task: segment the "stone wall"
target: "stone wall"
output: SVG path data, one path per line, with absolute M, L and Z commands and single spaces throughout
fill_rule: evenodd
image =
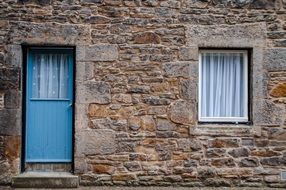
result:
M 209 186 L 257 186 L 286 187 L 286 183 L 280 179 L 280 172 L 286 169 L 286 14 L 286 0 L 60 0 L 2 0 L 0 6 L 0 184 L 9 184 L 12 176 L 20 173 L 20 165 L 23 79 L 22 50 L 21 45 L 64 45 L 76 47 L 75 132 L 75 174 L 80 176 L 82 185 L 156 185 Z M 250 92 L 251 125 L 198 124 L 197 114 L 198 54 L 200 48 L 238 48 L 247 49 L 251 53 Z

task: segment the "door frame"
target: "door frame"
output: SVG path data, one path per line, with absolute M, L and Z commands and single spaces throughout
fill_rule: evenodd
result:
M 21 158 L 20 170 L 21 172 L 25 172 L 25 166 L 26 162 L 25 158 L 26 150 L 26 137 L 27 139 L 26 132 L 26 117 L 27 115 L 26 110 L 26 106 L 27 102 L 26 99 L 28 88 L 27 80 L 28 58 L 29 49 L 33 48 L 46 49 L 71 49 L 72 53 L 73 63 L 72 70 L 73 68 L 73 90 L 72 94 L 73 98 L 72 103 L 73 103 L 72 116 L 72 148 L 72 152 L 71 171 L 73 174 L 74 170 L 74 163 L 75 141 L 75 98 L 76 100 L 75 93 L 76 87 L 75 83 L 76 79 L 76 47 L 74 46 L 52 45 L 30 45 L 22 44 L 22 75 L 21 79 L 22 89 L 22 103 L 21 101 L 22 109 L 22 117 L 21 144 Z M 58 162 L 53 162 L 56 163 Z

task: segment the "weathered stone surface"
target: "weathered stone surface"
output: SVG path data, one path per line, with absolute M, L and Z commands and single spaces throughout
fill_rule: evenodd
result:
M 187 32 L 188 39 L 187 44 L 192 45 L 196 44 L 200 47 L 240 47 L 243 43 L 243 47 L 262 46 L 266 35 L 266 26 L 263 24 L 243 24 L 241 25 L 231 25 L 220 27 L 216 25 L 192 25 L 188 27 Z
M 254 114 L 255 114 L 254 123 L 257 125 L 279 125 L 283 123 L 283 121 L 281 117 L 281 115 L 285 115 L 285 108 L 277 105 L 270 101 L 266 100 L 262 100 L 258 101 L 255 101 L 254 103 L 255 107 Z
M 128 170 L 132 172 L 136 171 L 140 171 L 141 170 L 141 166 L 139 162 L 126 162 L 124 165 Z
M 89 155 L 106 155 L 110 154 L 115 153 L 116 149 L 115 134 L 116 133 L 110 130 L 86 130 L 76 135 L 76 154 L 78 155 L 82 154 Z
M 0 88 L 1 92 L 3 90 L 14 89 L 18 89 L 20 84 L 19 85 L 20 71 L 18 68 L 0 68 Z
M 19 22 L 11 22 L 12 31 L 9 34 L 11 40 L 15 44 L 27 43 L 32 44 L 54 44 L 71 45 L 86 44 L 90 41 L 90 37 L 89 26 L 69 24 L 48 23 L 38 23 L 26 22 L 23 21 Z
M 234 158 L 243 157 L 248 157 L 249 155 L 249 150 L 245 148 L 237 148 L 239 149 L 234 149 L 228 152 L 228 154 L 234 157 Z
M 235 138 L 234 139 L 230 139 L 216 138 L 217 139 L 209 140 L 208 142 L 208 146 L 212 148 L 224 148 L 239 147 L 239 140 Z
M 214 149 L 208 149 L 206 152 L 206 156 L 211 158 L 216 157 L 221 157 L 225 156 L 226 152 L 226 150 L 224 149 L 216 148 Z
M 265 52 L 264 58 L 264 62 L 265 68 L 269 71 L 277 71 L 286 70 L 286 50 L 284 49 L 267 49 Z
M 278 98 L 281 97 L 286 97 L 286 83 L 281 83 L 283 84 L 279 84 L 272 89 L 270 93 L 271 96 L 274 97 Z
M 195 46 L 196 47 L 184 47 L 180 48 L 179 57 L 180 60 L 183 61 L 193 61 L 198 60 L 199 55 L 198 50 L 199 49 Z
M 112 180 L 115 181 L 125 181 L 136 180 L 136 176 L 134 174 L 124 173 L 117 173 L 119 174 L 115 174 L 112 176 Z
M 261 9 L 274 9 L 275 7 L 275 0 L 253 0 L 250 4 L 250 8 Z
M 235 163 L 233 159 L 231 158 L 216 158 L 218 159 L 213 159 L 211 162 L 212 165 L 218 167 L 234 167 L 235 165 Z
M 21 131 L 20 122 L 21 115 L 19 114 L 22 113 L 18 110 L 14 109 L 2 109 L 4 110 L 0 110 L 0 135 L 20 135 Z
M 161 40 L 159 35 L 152 32 L 144 32 L 146 33 L 137 34 L 134 38 L 134 43 L 139 44 L 159 44 Z
M 182 99 L 187 100 L 195 100 L 197 96 L 197 85 L 195 81 L 191 79 L 181 79 L 179 84 L 180 86 L 180 94 Z
M 191 104 L 185 101 L 177 101 L 170 105 L 169 112 L 170 118 L 174 123 L 185 124 L 189 124 L 193 122 L 193 118 L 194 112 Z
M 259 162 L 257 158 L 245 158 L 241 159 L 241 160 L 239 164 L 240 167 L 257 167 L 259 164 Z
M 78 50 L 79 52 L 83 52 L 79 55 L 78 59 L 81 61 L 113 61 L 117 60 L 119 55 L 118 53 L 118 49 L 116 45 L 106 44 L 97 44 L 99 45 L 86 46 L 82 46 L 79 48 L 83 48 Z
M 157 127 L 156 125 L 157 130 L 162 131 L 171 131 L 175 129 L 175 125 L 171 123 L 171 122 L 166 119 L 158 119 L 157 122 Z
M 156 96 L 150 96 L 145 98 L 144 97 L 143 102 L 150 105 L 168 105 L 170 104 L 170 100 L 165 98 L 161 98 Z
M 189 77 L 190 75 L 190 69 L 189 62 L 174 62 L 170 63 L 167 63 L 163 64 L 163 68 L 166 76 L 169 77 Z
M 281 153 L 270 150 L 265 150 L 261 149 L 263 150 L 257 150 L 251 151 L 251 155 L 253 156 L 266 157 L 278 156 L 282 154 Z
M 89 81 L 85 83 L 80 85 L 78 91 L 77 90 L 79 102 L 82 103 L 92 103 L 103 104 L 107 104 L 111 102 L 111 88 L 109 84 L 105 82 L 91 81 Z
M 279 166 L 284 165 L 286 164 L 286 160 L 280 157 L 273 157 L 269 158 L 264 158 L 260 160 L 260 163 L 264 166 Z
M 114 172 L 115 168 L 113 166 L 101 164 L 95 164 L 97 165 L 93 165 L 93 171 L 97 174 L 112 174 Z

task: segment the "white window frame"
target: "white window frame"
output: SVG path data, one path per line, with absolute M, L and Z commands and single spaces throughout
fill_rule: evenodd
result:
M 199 53 L 199 85 L 198 102 L 199 100 L 198 107 L 198 118 L 199 122 L 219 122 L 223 123 L 231 122 L 235 123 L 242 122 L 247 122 L 249 121 L 248 112 L 248 101 L 249 103 L 248 97 L 249 99 L 248 92 L 248 51 L 246 50 L 200 50 Z M 201 108 L 202 100 L 201 96 L 202 92 L 202 53 L 243 53 L 243 57 L 244 77 L 244 97 L 245 95 L 244 104 L 244 108 L 245 106 L 244 112 L 244 116 L 242 117 L 202 117 L 201 114 Z

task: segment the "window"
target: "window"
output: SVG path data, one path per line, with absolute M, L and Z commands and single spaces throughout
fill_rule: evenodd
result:
M 200 50 L 199 65 L 199 121 L 206 122 L 248 122 L 248 64 L 247 51 L 237 50 Z

